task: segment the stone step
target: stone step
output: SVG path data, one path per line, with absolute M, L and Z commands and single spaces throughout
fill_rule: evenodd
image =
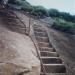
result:
M 65 73 L 45 73 L 41 72 L 40 75 L 68 75 Z
M 64 64 L 43 64 L 43 65 L 45 69 L 46 73 L 66 73 L 66 68 Z M 42 69 L 41 67 L 41 71 L 44 71 Z
M 37 36 L 36 39 L 37 41 L 42 42 L 49 42 L 49 41 L 48 37 L 43 37 Z
M 56 53 L 58 52 L 53 52 L 47 51 L 40 51 L 40 56 L 51 57 L 58 57 L 60 56 Z
M 35 25 L 32 27 L 43 27 L 40 25 Z
M 35 33 L 42 34 L 48 34 L 45 32 L 41 32 L 35 31 Z
M 39 42 L 38 45 L 40 47 L 51 47 L 53 46 L 49 43 L 47 43 Z
M 43 28 L 40 26 L 41 27 L 37 26 L 33 26 L 34 29 L 45 29 Z
M 12 18 L 7 18 L 7 20 L 15 20 Z
M 33 26 L 34 29 L 46 30 L 46 29 L 41 26 Z
M 43 29 L 40 29 L 34 28 L 34 31 L 39 32 L 47 32 Z
M 15 23 L 11 23 L 10 21 L 9 26 L 12 27 L 22 29 L 26 29 L 26 26 L 17 24 Z
M 40 52 L 41 51 L 45 51 L 56 52 L 55 49 L 54 49 L 51 47 L 39 47 Z
M 11 22 L 9 21 L 14 22 L 12 21 L 20 23 L 19 19 L 15 18 L 16 19 L 12 18 L 7 18 L 7 21 L 9 22 Z
M 45 28 L 39 27 L 33 27 L 36 32 L 36 30 L 39 31 L 40 30 L 41 31 L 45 31 L 46 32 Z
M 35 36 L 46 37 L 47 36 L 48 37 L 47 33 L 45 32 L 34 32 Z
M 17 29 L 24 30 L 28 30 L 25 28 L 20 28 L 20 27 Z
M 11 27 L 13 29 L 19 29 L 24 30 L 28 29 L 24 26 L 16 25 L 11 24 L 11 25 L 8 26 Z
M 15 18 L 13 19 L 18 18 L 14 15 L 15 16 L 11 15 L 5 15 L 9 18 Z
M 45 64 L 58 64 L 62 63 L 62 60 L 58 57 L 40 57 L 44 65 Z
M 40 27 L 33 27 L 34 30 L 46 30 L 44 28 Z

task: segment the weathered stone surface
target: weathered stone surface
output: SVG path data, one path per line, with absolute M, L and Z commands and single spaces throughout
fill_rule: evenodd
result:
M 3 26 L 1 22 L 0 23 L 1 23 L 0 26 L 0 75 L 20 75 L 18 74 L 23 73 L 23 75 L 40 75 L 40 62 L 38 58 L 36 57 L 37 55 L 35 48 L 33 44 L 33 43 L 29 37 L 22 34 L 16 33 L 17 32 L 12 32 L 12 31 L 7 29 L 7 28 Z

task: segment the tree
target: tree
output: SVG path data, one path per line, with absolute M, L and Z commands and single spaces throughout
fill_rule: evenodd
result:
M 60 14 L 58 10 L 54 9 L 50 9 L 48 10 L 49 16 L 54 17 L 59 17 L 59 13 Z
M 16 4 L 16 5 L 20 5 L 22 7 L 22 11 L 23 10 L 26 12 L 28 12 L 32 14 L 33 15 L 37 16 L 37 15 L 41 17 L 41 18 L 45 16 L 48 17 L 46 16 L 55 17 L 61 18 L 67 21 L 75 22 L 75 16 L 72 15 L 68 13 L 64 12 L 59 12 L 58 10 L 54 9 L 50 9 L 48 10 L 41 6 L 33 6 L 28 2 L 25 0 L 9 0 L 9 3 Z
M 8 3 L 15 4 L 16 0 L 8 0 Z
M 48 15 L 47 11 L 44 7 L 40 6 L 33 6 L 34 12 L 33 10 L 33 14 L 38 15 L 41 17 L 46 16 Z

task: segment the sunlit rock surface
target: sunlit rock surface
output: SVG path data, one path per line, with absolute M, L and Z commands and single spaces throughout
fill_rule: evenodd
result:
M 40 62 L 38 58 L 37 57 L 36 49 L 35 48 L 32 41 L 31 40 L 28 36 L 14 32 L 13 32 L 2 26 L 2 24 L 0 24 L 0 75 L 22 75 L 20 74 L 25 75 L 41 75 L 39 74 L 40 72 Z

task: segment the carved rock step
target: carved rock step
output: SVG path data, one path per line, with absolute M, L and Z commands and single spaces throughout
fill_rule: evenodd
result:
M 44 74 L 46 73 L 42 73 L 39 75 L 68 75 L 65 73 L 48 73 Z
M 44 65 L 45 64 L 58 64 L 62 63 L 62 60 L 58 57 L 40 57 Z
M 39 42 L 38 45 L 40 47 L 51 47 L 53 46 L 49 43 L 47 43 Z
M 45 31 L 46 32 L 45 28 L 39 27 L 33 27 L 34 29 L 34 31 Z
M 47 32 L 43 29 L 40 29 L 34 28 L 34 31 L 41 32 Z
M 48 36 L 46 32 L 34 32 L 35 36 L 45 37 Z
M 38 29 L 43 30 L 41 29 L 45 30 L 45 28 L 39 25 L 34 25 L 33 27 L 34 29 Z
M 22 29 L 19 29 L 15 28 L 17 29 L 11 29 L 14 31 L 22 34 L 26 34 L 26 30 Z
M 46 72 L 46 73 L 66 73 L 66 69 L 64 64 L 43 64 L 44 67 Z M 40 70 L 43 71 L 43 70 Z M 43 69 L 41 68 L 41 69 Z
M 17 20 L 19 19 L 15 16 L 16 17 L 12 16 L 7 16 L 6 15 L 7 19 L 11 20 L 9 19 L 17 19 Z
M 48 37 L 44 37 L 36 36 L 36 40 L 40 42 L 49 42 L 49 41 Z
M 47 51 L 56 52 L 55 49 L 54 49 L 51 47 L 39 47 L 39 50 L 42 51 Z
M 17 18 L 16 15 L 5 15 L 9 18 L 15 18 L 13 19 Z
M 14 17 L 10 18 L 12 17 L 7 17 L 6 20 L 12 21 L 19 20 L 16 18 L 12 18 Z
M 35 29 L 45 29 L 43 28 L 40 26 L 41 27 L 36 26 L 32 27 Z
M 26 26 L 14 23 L 10 22 L 8 23 L 10 28 L 11 27 L 22 29 L 25 29 L 26 27 Z
M 53 52 L 47 51 L 40 51 L 40 56 L 51 57 L 58 57 L 60 56 L 56 53 L 58 52 Z
M 40 34 L 38 33 L 44 34 L 48 34 L 45 32 L 41 32 L 35 31 L 35 33 L 37 33 Z
M 35 27 L 33 28 L 39 27 L 39 28 L 43 26 L 37 25 L 32 26 Z
M 15 30 L 16 29 L 20 30 L 18 29 L 22 30 L 26 30 L 27 28 L 24 26 L 18 26 L 20 25 L 16 26 L 18 25 L 11 25 L 13 24 L 9 25 L 9 27 Z

